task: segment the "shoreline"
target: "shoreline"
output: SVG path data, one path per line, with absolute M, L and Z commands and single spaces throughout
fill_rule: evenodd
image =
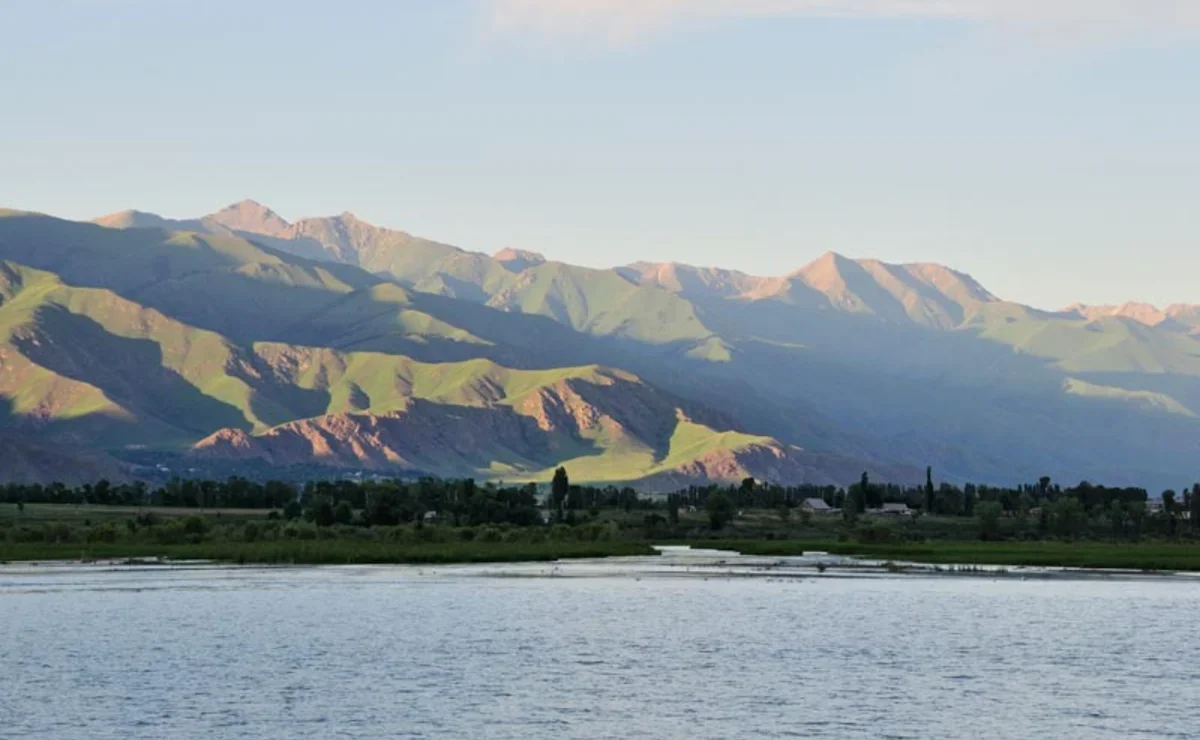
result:
M 554 564 L 578 571 L 599 567 L 610 575 L 619 574 L 622 565 L 636 565 L 634 572 L 643 575 L 791 578 L 830 577 L 979 577 L 1013 579 L 1138 579 L 1172 577 L 1200 578 L 1200 562 L 1188 567 L 1146 567 L 1166 559 L 1200 560 L 1200 548 L 1185 545 L 1099 546 L 1094 543 L 994 543 L 985 552 L 972 547 L 975 543 L 940 543 L 918 546 L 890 546 L 774 541 L 722 541 L 655 544 L 648 542 L 550 543 L 477 543 L 471 548 L 437 545 L 386 546 L 348 551 L 338 541 L 258 543 L 253 549 L 232 542 L 181 546 L 124 546 L 39 545 L 33 548 L 0 547 L 0 567 L 4 569 L 94 566 L 100 568 L 161 568 L 351 566 L 532 566 Z M 1111 562 L 1112 564 L 1080 565 L 1075 560 Z M 979 558 L 962 557 L 973 551 Z

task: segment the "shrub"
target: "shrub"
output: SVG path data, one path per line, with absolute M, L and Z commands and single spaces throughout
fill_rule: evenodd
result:
M 859 526 L 856 532 L 856 539 L 861 543 L 867 544 L 872 543 L 884 543 L 892 541 L 895 535 L 893 528 L 890 524 L 882 522 L 872 522 Z
M 203 518 L 193 515 L 185 517 L 182 521 L 183 530 L 185 534 L 195 536 L 202 536 L 206 530 L 206 524 Z
M 178 520 L 172 520 L 154 530 L 154 538 L 157 543 L 167 545 L 182 544 L 188 541 L 189 536 L 185 530 L 182 521 Z
M 43 541 L 43 533 L 39 530 L 30 527 L 22 526 L 11 529 L 8 535 L 9 541 L 15 543 L 29 543 Z
M 42 529 L 43 541 L 50 543 L 65 543 L 73 541 L 74 535 L 70 526 L 64 522 L 56 522 L 44 525 Z
M 100 542 L 107 543 L 112 543 L 117 541 L 119 534 L 119 530 L 115 524 L 109 522 L 90 528 L 87 534 L 87 541 L 90 543 Z

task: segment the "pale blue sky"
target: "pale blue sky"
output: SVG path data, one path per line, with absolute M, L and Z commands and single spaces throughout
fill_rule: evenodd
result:
M 366 220 L 486 252 L 513 245 L 572 262 L 605 267 L 641 259 L 727 266 L 765 275 L 792 271 L 827 250 L 894 261 L 937 261 L 966 271 L 1003 296 L 1051 309 L 1075 301 L 1200 302 L 1200 11 L 1188 0 L 1096 0 L 1108 15 L 1088 16 L 1080 0 L 946 0 L 921 13 L 896 0 L 835 0 L 833 18 L 814 15 L 807 0 L 455 0 L 378 2 L 183 0 L 0 0 L 0 204 L 82 219 L 132 207 L 176 217 L 200 215 L 247 196 L 263 201 L 288 218 L 352 211 Z

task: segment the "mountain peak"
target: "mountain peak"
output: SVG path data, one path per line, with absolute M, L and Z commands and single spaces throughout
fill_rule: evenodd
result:
M 150 217 L 158 218 L 152 214 L 133 209 L 127 209 L 96 218 L 92 221 L 98 225 L 121 228 L 126 228 L 132 224 Z
M 543 264 L 547 261 L 544 255 L 536 252 L 508 247 L 495 253 L 492 258 L 514 272 L 521 272 L 529 268 Z
M 195 229 L 196 225 L 189 222 L 172 221 L 155 214 L 138 210 L 130 209 L 106 215 L 93 220 L 95 224 L 109 228 L 121 229 L 136 228 L 191 229 Z
M 222 209 L 221 212 L 233 212 L 274 216 L 278 217 L 274 211 L 265 205 L 253 199 L 244 199 L 231 204 Z
M 245 199 L 232 204 L 209 216 L 207 218 L 234 231 L 241 231 L 272 236 L 282 236 L 288 232 L 290 224 L 270 208 L 252 199 Z
M 856 261 L 836 251 L 831 250 L 827 250 L 809 264 L 811 265 L 832 264 L 855 262 Z
M 851 265 L 857 266 L 857 262 L 837 252 L 827 251 L 809 263 L 790 274 L 788 278 L 799 278 L 811 284 L 815 282 L 821 284 L 826 283 L 832 280 L 840 279 L 840 274 Z
M 1073 304 L 1067 307 L 1063 312 L 1074 313 L 1089 321 L 1094 321 L 1107 317 L 1118 317 L 1130 319 L 1148 326 L 1157 326 L 1170 318 L 1170 314 L 1149 303 L 1131 301 L 1127 301 L 1118 305 L 1091 305 L 1079 303 Z

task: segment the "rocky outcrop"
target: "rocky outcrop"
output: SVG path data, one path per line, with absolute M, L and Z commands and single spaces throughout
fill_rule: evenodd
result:
M 639 481 L 639 486 L 647 490 L 669 491 L 693 485 L 704 485 L 715 482 L 736 483 L 748 478 L 784 485 L 806 484 L 844 486 L 862 474 L 864 465 L 861 460 L 843 456 L 809 452 L 801 448 L 782 444 L 774 439 L 763 442 L 750 444 L 739 448 L 715 450 L 700 456 L 671 470 L 656 474 Z M 869 474 L 877 480 L 915 480 L 919 471 L 889 466 L 868 466 Z
M 336 414 L 287 423 L 255 437 L 234 429 L 223 429 L 194 445 L 192 455 L 207 460 L 260 460 L 273 465 L 316 463 L 334 467 L 416 471 L 453 476 L 487 469 L 494 461 L 538 470 L 551 446 L 546 435 L 529 419 L 504 406 L 477 408 L 413 400 L 406 409 L 388 414 Z
M 505 248 L 494 254 L 492 258 L 510 271 L 517 273 L 546 262 L 546 258 L 540 253 L 512 248 Z

